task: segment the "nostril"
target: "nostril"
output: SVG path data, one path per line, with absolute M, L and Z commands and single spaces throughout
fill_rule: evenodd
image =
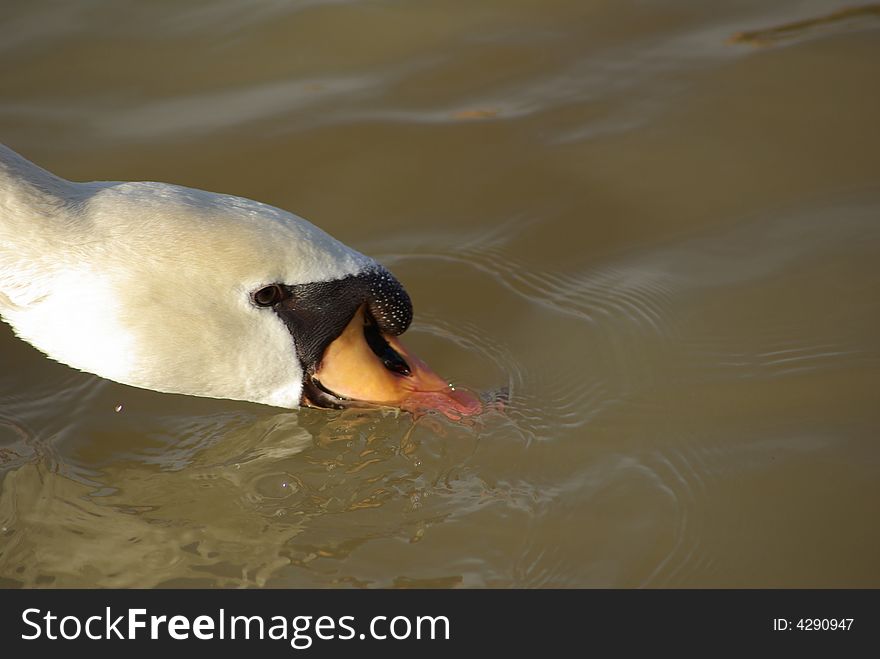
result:
M 375 322 L 369 316 L 365 318 L 364 333 L 365 339 L 371 349 L 382 362 L 386 369 L 403 376 L 411 376 L 411 370 L 409 366 L 402 356 L 391 347 L 381 334 Z
M 404 376 L 411 376 L 411 369 L 405 360 L 395 351 L 389 346 L 385 354 L 380 356 L 380 358 L 387 369 Z

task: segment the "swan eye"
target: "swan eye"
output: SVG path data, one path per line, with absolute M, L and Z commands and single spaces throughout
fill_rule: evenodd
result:
M 253 300 L 255 304 L 261 307 L 269 307 L 274 305 L 281 301 L 285 297 L 284 292 L 281 286 L 277 284 L 274 284 L 260 289 L 253 293 Z

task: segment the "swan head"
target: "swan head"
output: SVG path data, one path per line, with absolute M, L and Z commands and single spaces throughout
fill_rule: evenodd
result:
M 337 408 L 367 404 L 389 405 L 411 410 L 433 408 L 455 418 L 480 411 L 480 401 L 463 391 L 456 391 L 402 345 L 399 338 L 413 320 L 412 302 L 400 282 L 378 262 L 342 244 L 302 218 L 256 201 L 159 183 L 73 183 L 55 178 L 53 184 L 39 186 L 40 203 L 13 195 L 14 222 L 0 218 L 0 237 L 6 246 L 0 254 L 0 309 L 17 334 L 59 362 L 126 384 L 164 392 L 243 400 L 290 408 L 302 405 Z

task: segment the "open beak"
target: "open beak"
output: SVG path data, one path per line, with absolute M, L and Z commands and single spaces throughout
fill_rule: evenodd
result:
M 482 410 L 482 404 L 477 397 L 463 389 L 455 389 L 405 348 L 396 337 L 381 332 L 362 306 L 339 336 L 326 349 L 314 373 L 306 376 L 303 401 L 307 405 L 323 407 L 346 407 L 359 402 L 398 407 L 416 413 L 435 410 L 454 420 L 477 414 Z

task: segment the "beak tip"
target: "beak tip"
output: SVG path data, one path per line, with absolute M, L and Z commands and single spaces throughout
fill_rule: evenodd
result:
M 435 411 L 441 413 L 451 420 L 459 421 L 463 418 L 476 416 L 482 412 L 484 407 L 479 398 L 465 389 L 451 389 L 443 391 L 416 391 L 411 393 L 401 405 L 402 408 L 415 414 L 423 413 L 429 411 Z

